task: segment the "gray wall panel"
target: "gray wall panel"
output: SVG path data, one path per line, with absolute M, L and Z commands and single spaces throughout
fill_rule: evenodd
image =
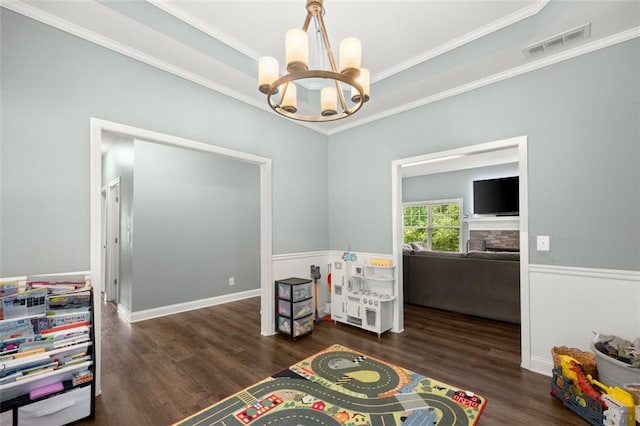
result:
M 197 85 L 4 9 L 0 9 L 2 38 L 1 61 L 2 65 L 2 202 L 0 242 L 2 253 L 0 276 L 85 270 L 89 268 L 89 118 L 95 117 L 271 158 L 273 162 L 273 248 L 274 254 L 328 249 L 327 190 L 327 137 Z
M 528 136 L 530 263 L 632 270 L 640 270 L 640 163 L 638 113 L 640 102 L 639 40 L 635 39 L 410 111 L 332 136 L 329 142 L 330 247 L 340 251 L 348 241 L 354 250 L 387 253 L 391 251 L 391 160 L 524 135 Z M 535 252 L 535 235 L 550 235 L 551 252 Z
M 162 306 L 168 303 L 179 303 L 241 291 L 260 288 L 260 183 L 259 166 L 209 154 L 135 140 L 134 194 L 135 206 L 133 311 L 137 311 Z M 235 287 L 228 286 L 228 277 L 235 277 Z

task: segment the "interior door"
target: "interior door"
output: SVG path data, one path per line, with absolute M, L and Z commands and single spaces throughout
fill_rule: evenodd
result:
M 110 301 L 117 300 L 119 296 L 119 272 L 120 250 L 120 183 L 118 178 L 109 184 L 107 191 L 107 216 L 105 221 L 106 225 L 106 253 L 107 251 L 105 266 L 106 273 L 105 286 L 105 300 Z

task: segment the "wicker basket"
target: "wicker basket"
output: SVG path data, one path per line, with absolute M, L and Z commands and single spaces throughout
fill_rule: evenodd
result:
M 594 378 L 597 378 L 596 356 L 590 352 L 585 352 L 576 348 L 571 348 L 564 346 L 554 347 L 551 350 L 554 366 L 561 366 L 560 355 L 567 355 L 577 360 L 583 367 L 586 374 L 590 375 Z

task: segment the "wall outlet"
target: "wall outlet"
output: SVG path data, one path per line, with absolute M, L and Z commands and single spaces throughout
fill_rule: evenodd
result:
M 549 236 L 544 236 L 540 235 L 538 236 L 537 237 L 537 250 L 540 251 L 549 251 L 550 249 L 550 240 Z
M 228 285 L 230 286 L 234 286 L 235 284 L 235 277 L 229 277 L 228 281 Z

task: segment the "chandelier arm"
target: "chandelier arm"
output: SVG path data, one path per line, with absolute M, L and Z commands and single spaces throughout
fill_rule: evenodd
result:
M 322 14 L 318 14 L 318 20 L 320 24 L 323 39 L 332 71 L 334 72 L 338 72 L 331 46 Z
M 308 32 L 308 29 L 312 16 L 311 12 L 308 12 L 304 22 L 302 28 L 303 31 Z
M 346 101 L 343 90 L 342 85 L 341 85 L 339 80 L 335 80 L 336 89 L 341 106 L 341 107 L 343 111 L 347 111 L 347 106 Z
M 331 45 L 328 36 L 325 23 L 321 12 L 317 17 L 320 25 L 323 39 L 332 71 L 334 72 L 338 72 Z M 347 106 L 344 94 L 340 82 L 336 79 L 335 84 L 342 110 L 347 112 Z

